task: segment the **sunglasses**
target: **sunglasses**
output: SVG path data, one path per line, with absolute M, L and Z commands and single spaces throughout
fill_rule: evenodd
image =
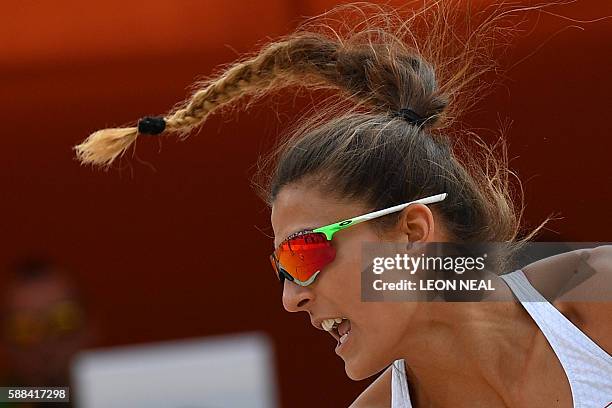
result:
M 270 256 L 270 261 L 278 279 L 282 282 L 287 279 L 301 286 L 307 286 L 312 284 L 323 268 L 335 259 L 336 251 L 331 242 L 335 233 L 354 225 L 400 211 L 412 204 L 430 204 L 439 202 L 445 199 L 448 194 L 442 193 L 391 207 L 355 217 L 311 230 L 302 231 L 292 235 L 282 242 Z

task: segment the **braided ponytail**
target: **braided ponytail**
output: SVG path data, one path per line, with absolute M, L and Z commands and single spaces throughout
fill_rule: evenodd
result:
M 163 117 L 163 131 L 183 135 L 187 134 L 195 127 L 203 123 L 209 115 L 219 108 L 245 96 L 261 93 L 280 84 L 286 86 L 305 81 L 313 86 L 329 84 L 335 75 L 335 52 L 338 45 L 315 34 L 308 33 L 268 45 L 256 56 L 235 64 L 217 78 L 206 81 L 201 89 L 197 90 L 183 105 Z M 80 162 L 108 166 L 133 143 L 139 134 L 146 134 L 141 126 L 135 127 L 106 129 L 95 132 L 82 143 L 75 147 Z M 152 131 L 148 134 L 158 134 Z
M 367 105 L 381 112 L 390 113 L 409 108 L 427 120 L 425 126 L 439 128 L 452 122 L 453 113 L 460 104 L 451 103 L 467 83 L 471 83 L 490 68 L 490 62 L 480 57 L 489 45 L 484 26 L 467 40 L 454 56 L 444 48 L 453 49 L 454 34 L 447 30 L 434 33 L 419 44 L 409 29 L 411 20 L 432 18 L 434 31 L 450 23 L 452 4 L 433 3 L 419 10 L 407 21 L 394 12 L 385 11 L 381 6 L 358 4 L 340 6 L 328 13 L 333 17 L 334 13 L 356 11 L 360 14 L 372 11 L 375 17 L 370 19 L 366 29 L 358 30 L 348 20 L 343 28 L 346 34 L 319 23 L 324 21 L 325 15 L 305 24 L 292 34 L 265 46 L 257 53 L 236 62 L 225 71 L 197 84 L 198 88 L 188 99 L 164 116 L 155 119 L 159 125 L 153 133 L 139 122 L 137 127 L 103 129 L 95 132 L 74 148 L 81 163 L 108 166 L 134 143 L 139 134 L 160 134 L 159 127 L 163 132 L 186 136 L 194 128 L 202 124 L 213 112 L 246 96 L 257 96 L 289 86 L 304 86 L 311 89 L 331 87 L 355 102 Z M 443 79 L 443 85 L 438 89 L 434 67 L 438 70 L 437 77 Z M 454 63 L 460 63 L 457 70 L 449 71 Z M 321 26 L 329 31 L 318 30 Z

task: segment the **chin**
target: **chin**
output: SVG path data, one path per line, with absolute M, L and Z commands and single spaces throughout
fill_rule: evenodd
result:
M 345 371 L 347 375 L 351 380 L 355 381 L 359 381 L 367 378 L 374 374 L 375 373 L 366 373 L 363 371 L 359 371 L 353 370 L 349 367 L 345 365 Z
M 345 361 L 345 371 L 347 375 L 351 380 L 358 381 L 368 378 L 379 373 L 387 367 L 386 365 L 381 366 L 368 364 L 364 364 L 358 361 Z

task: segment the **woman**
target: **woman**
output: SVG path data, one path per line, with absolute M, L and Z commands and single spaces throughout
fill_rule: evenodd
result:
M 344 361 L 348 377 L 358 380 L 384 372 L 354 403 L 354 407 L 506 406 L 517 407 L 602 407 L 612 400 L 612 334 L 609 322 L 610 309 L 589 304 L 532 303 L 542 289 L 530 284 L 554 273 L 567 270 L 575 259 L 586 255 L 588 265 L 604 277 L 610 276 L 612 254 L 609 246 L 564 254 L 530 264 L 515 272 L 492 279 L 497 296 L 518 299 L 512 302 L 450 303 L 412 302 L 361 302 L 360 257 L 363 242 L 410 245 L 439 242 L 476 243 L 505 242 L 518 247 L 538 231 L 520 235 L 520 211 L 512 201 L 506 163 L 471 133 L 450 126 L 482 93 L 482 76 L 495 66 L 485 58 L 495 44 L 493 33 L 503 32 L 502 25 L 511 12 L 500 8 L 462 35 L 450 1 L 427 4 L 406 19 L 379 9 L 358 28 L 332 27 L 327 31 L 314 29 L 317 19 L 203 83 L 188 101 L 163 117 L 142 118 L 137 127 L 97 131 L 75 149 L 82 162 L 108 166 L 142 134 L 157 135 L 167 131 L 184 135 L 203 122 L 209 114 L 248 95 L 257 96 L 291 85 L 338 91 L 338 104 L 326 100 L 323 111 L 304 120 L 262 167 L 264 198 L 271 204 L 275 251 L 270 260 L 283 286 L 282 302 L 287 311 L 308 313 L 315 328 L 328 331 L 338 342 L 336 352 Z M 365 12 L 365 8 L 350 6 L 338 10 Z

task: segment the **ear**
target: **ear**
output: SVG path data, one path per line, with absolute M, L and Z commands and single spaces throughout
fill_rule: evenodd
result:
M 400 214 L 399 223 L 399 227 L 402 234 L 405 235 L 409 242 L 427 242 L 434 241 L 435 231 L 434 217 L 431 211 L 426 205 L 420 204 L 413 204 L 404 209 Z

